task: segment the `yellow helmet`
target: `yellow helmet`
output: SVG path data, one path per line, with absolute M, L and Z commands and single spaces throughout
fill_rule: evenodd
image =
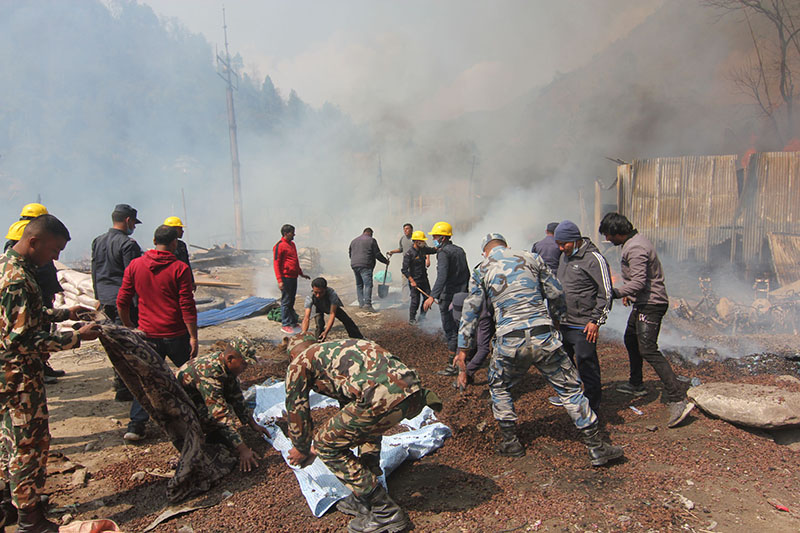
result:
M 412 237 L 411 236 L 412 241 L 426 241 L 426 237 L 423 231 L 418 230 L 413 232 Z
M 432 236 L 452 236 L 452 227 L 449 223 L 442 221 L 435 223 L 432 229 L 429 233 Z
M 31 218 L 35 218 L 39 216 L 44 214 L 48 214 L 48 211 L 44 205 L 37 203 L 31 203 L 24 206 L 20 214 L 20 217 Z
M 181 228 L 185 227 L 183 223 L 179 217 L 175 216 L 170 216 L 164 220 L 163 225 L 174 227 L 181 227 Z
M 29 222 L 29 220 L 22 220 L 15 222 L 10 226 L 6 239 L 17 241 L 21 240 L 23 233 L 25 228 Z

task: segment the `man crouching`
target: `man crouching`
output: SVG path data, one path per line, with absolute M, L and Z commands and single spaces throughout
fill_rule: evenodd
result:
M 384 532 L 399 532 L 411 525 L 408 516 L 389 496 L 378 480 L 382 472 L 379 465 L 382 434 L 404 419 L 416 417 L 426 404 L 438 411 L 443 406 L 435 394 L 422 388 L 417 374 L 389 352 L 372 341 L 351 339 L 315 344 L 313 335 L 299 335 L 284 341 L 292 360 L 287 370 L 286 387 L 286 404 L 289 436 L 294 446 L 289 452 L 290 464 L 301 466 L 309 465 L 315 453 L 343 484 L 352 491 L 352 495 L 338 503 L 337 508 L 344 513 L 357 516 L 347 525 L 350 533 Z M 338 399 L 342 409 L 315 432 L 312 446 L 312 422 L 309 401 L 310 390 Z M 359 457 L 350 450 L 359 445 Z

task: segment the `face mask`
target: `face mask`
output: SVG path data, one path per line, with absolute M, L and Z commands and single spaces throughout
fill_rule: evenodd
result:
M 571 252 L 570 257 L 575 255 L 578 251 L 579 249 L 576 245 L 573 249 L 572 254 Z
M 434 244 L 435 249 L 436 248 L 440 248 L 442 246 L 443 240 L 436 240 Z

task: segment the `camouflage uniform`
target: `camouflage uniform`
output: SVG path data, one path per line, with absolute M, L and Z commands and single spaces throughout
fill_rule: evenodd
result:
M 3 454 L 0 463 L 4 480 L 10 483 L 14 505 L 21 509 L 38 505 L 40 494 L 44 487 L 50 439 L 46 398 L 43 380 L 43 366 L 48 353 L 73 348 L 81 345 L 77 332 L 51 333 L 51 323 L 69 319 L 69 310 L 46 310 L 43 303 L 41 291 L 36 281 L 36 267 L 10 248 L 0 259 L 0 360 L 2 367 L 0 378 L 0 418 Z
M 526 252 L 517 252 L 500 245 L 492 249 L 472 275 L 469 295 L 464 302 L 459 334 L 459 348 L 470 349 L 475 348 L 475 334 L 484 297 L 493 306 L 496 329 L 496 337 L 488 375 L 494 418 L 501 422 L 515 422 L 517 419 L 510 390 L 527 372 L 531 365 L 536 366 L 556 391 L 579 430 L 596 423 L 596 416 L 582 392 L 577 371 L 562 347 L 560 336 L 550 317 L 559 320 L 567 312 L 562 288 L 540 256 Z
M 315 432 L 313 440 L 317 455 L 336 476 L 359 498 L 367 496 L 377 485 L 378 466 L 382 434 L 405 418 L 414 418 L 426 404 L 426 391 L 422 389 L 417 374 L 386 350 L 375 343 L 367 340 L 348 339 L 311 345 L 294 358 L 287 371 L 286 384 L 286 407 L 288 415 L 288 432 L 294 446 L 302 453 L 309 454 L 312 443 L 312 423 L 308 396 L 312 389 L 322 394 L 338 399 L 342 409 Z M 289 345 L 289 350 L 299 342 L 312 337 L 293 337 Z M 350 450 L 359 445 L 359 459 Z
M 237 419 L 247 426 L 252 418 L 252 413 L 245 403 L 238 377 L 231 375 L 219 357 L 222 352 L 217 351 L 190 360 L 179 369 L 177 379 L 197 408 L 204 431 L 208 434 L 217 431 L 227 443 L 233 447 L 239 446 L 243 441 L 235 427 Z M 238 338 L 229 343 L 249 363 L 254 362 L 255 349 L 246 339 Z

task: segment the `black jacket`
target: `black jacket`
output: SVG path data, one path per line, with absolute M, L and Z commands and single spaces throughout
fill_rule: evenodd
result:
M 448 241 L 441 246 L 437 252 L 437 278 L 431 292 L 431 296 L 436 299 L 440 299 L 451 300 L 454 294 L 467 291 L 470 277 L 470 273 L 467 262 L 464 250 L 460 247 Z
M 142 252 L 137 242 L 131 238 L 124 232 L 111 227 L 108 232 L 97 237 L 92 243 L 92 277 L 95 297 L 101 304 L 115 306 L 117 294 L 122 284 L 124 270 L 132 260 L 141 256 Z
M 428 280 L 426 261 L 426 256 L 438 253 L 435 248 L 425 246 L 418 250 L 413 247 L 406 251 L 403 257 L 401 272 L 405 278 L 411 277 L 415 282 L 426 281 Z
M 356 268 L 374 268 L 377 260 L 384 264 L 389 264 L 389 260 L 383 256 L 375 239 L 368 234 L 364 233 L 355 239 L 350 243 L 349 252 L 351 263 L 351 267 Z
M 189 267 L 189 271 L 192 277 L 192 280 L 194 280 L 189 257 L 188 248 L 185 242 L 179 239 L 177 241 L 177 247 L 174 255 L 175 255 L 178 260 L 185 263 Z
M 583 236 L 583 245 L 570 257 L 562 254 L 559 265 L 557 277 L 563 288 L 566 300 L 567 313 L 560 323 L 567 326 L 583 327 L 591 321 L 601 326 L 605 321 L 611 309 L 613 288 L 607 262 L 594 244 L 588 239 Z

